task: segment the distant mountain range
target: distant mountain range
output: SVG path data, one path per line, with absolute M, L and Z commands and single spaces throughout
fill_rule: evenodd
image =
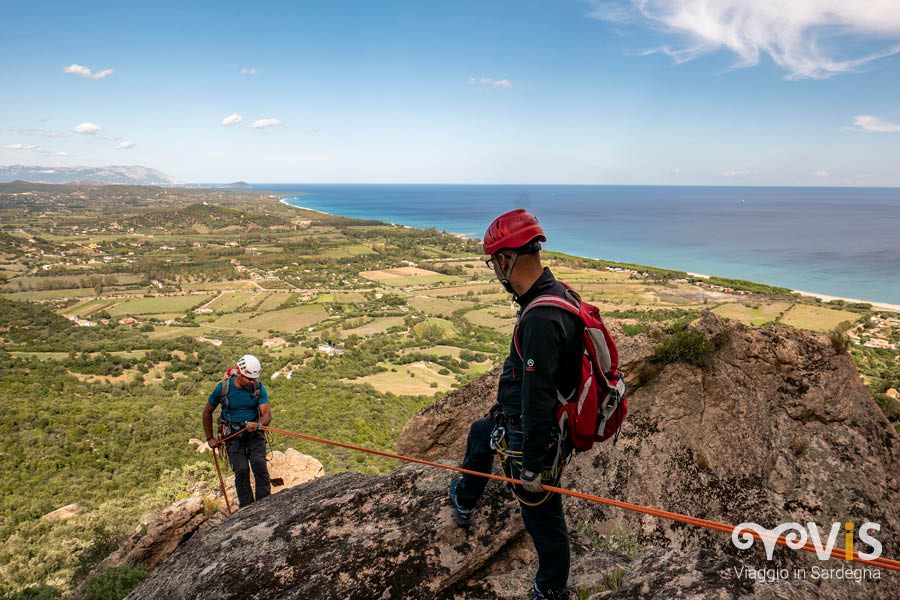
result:
M 168 186 L 181 184 L 178 180 L 158 170 L 146 167 L 138 166 L 73 167 L 51 167 L 16 165 L 0 166 L 0 182 L 6 182 L 18 180 L 39 183 L 51 183 L 56 184 L 77 182 L 111 184 L 160 185 Z

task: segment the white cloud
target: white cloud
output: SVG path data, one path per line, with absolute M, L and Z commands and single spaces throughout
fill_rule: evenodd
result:
M 722 177 L 738 177 L 748 175 L 750 171 L 744 170 L 730 170 L 722 173 Z
M 790 79 L 828 77 L 840 73 L 853 71 L 865 64 L 900 52 L 900 3 L 895 0 L 869 0 L 861 2 L 842 0 L 701 0 L 636 0 L 613 2 L 597 0 L 588 0 L 594 9 L 588 16 L 613 22 L 647 20 L 664 30 L 686 36 L 686 43 L 679 46 L 664 46 L 644 53 L 663 52 L 679 63 L 722 49 L 731 50 L 737 57 L 735 69 L 757 65 L 762 55 L 769 55 L 775 63 L 787 72 Z M 881 49 L 865 53 L 857 51 L 856 56 L 839 56 L 834 49 L 840 40 L 864 41 L 869 48 L 880 43 Z
M 478 84 L 498 88 L 508 88 L 512 87 L 512 83 L 508 79 L 497 80 L 487 77 L 483 77 L 477 80 L 473 77 L 470 77 L 467 82 L 471 85 Z
M 273 118 L 268 118 L 266 119 L 261 119 L 254 122 L 251 126 L 251 128 L 259 129 L 280 126 L 284 124 L 281 120 Z
M 89 122 L 84 122 L 74 127 L 72 131 L 75 133 L 93 135 L 98 133 L 102 131 L 102 127 L 96 124 Z
M 63 68 L 63 72 L 78 75 L 85 78 L 94 79 L 101 79 L 113 73 L 113 69 L 104 69 L 95 73 L 88 67 L 76 64 L 71 65 Z
M 681 174 L 682 170 L 679 168 L 674 168 L 670 170 L 669 174 L 672 175 L 676 176 Z
M 260 74 L 260 69 L 254 68 L 249 68 L 245 67 L 240 70 L 240 74 L 243 75 L 249 75 L 254 76 Z
M 900 124 L 884 121 L 872 115 L 859 115 L 854 117 L 854 124 L 858 129 L 870 132 L 885 133 L 896 133 L 900 132 Z
M 125 140 L 115 146 L 116 151 L 117 150 L 125 150 L 133 148 L 135 145 L 135 143 L 131 141 Z
M 820 169 L 820 170 L 815 171 L 814 175 L 817 177 L 827 177 L 831 176 L 829 171 L 824 169 Z
M 221 121 L 221 126 L 231 126 L 239 124 L 243 120 L 242 116 L 236 113 L 232 113 L 226 117 Z
M 35 151 L 39 149 L 39 145 L 25 145 L 18 143 L 14 144 L 9 144 L 5 145 L 5 148 L 13 150 L 33 150 Z

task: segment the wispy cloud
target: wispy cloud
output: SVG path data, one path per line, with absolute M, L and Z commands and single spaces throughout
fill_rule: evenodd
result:
M 255 121 L 251 126 L 251 128 L 258 129 L 266 128 L 275 127 L 283 125 L 283 122 L 281 120 L 273 118 L 268 118 Z
M 820 169 L 816 171 L 815 170 L 814 175 L 817 177 L 828 177 L 830 176 L 830 172 L 824 169 Z
M 854 117 L 854 125 L 856 129 L 870 132 L 883 133 L 896 133 L 900 132 L 900 124 L 895 123 L 882 120 L 875 116 L 871 115 L 859 115 Z
M 117 150 L 125 150 L 133 148 L 136 144 L 132 141 L 124 140 L 116 145 L 115 148 Z
M 39 135 L 43 137 L 54 138 L 66 137 L 66 134 L 60 132 L 41 129 L 39 128 L 20 128 L 16 129 L 8 129 L 11 131 L 25 135 Z
M 749 175 L 750 172 L 746 170 L 729 170 L 722 173 L 722 176 L 730 178 L 734 177 L 738 177 L 742 176 Z
M 254 76 L 260 74 L 261 70 L 256 68 L 251 68 L 245 67 L 240 70 L 240 74 L 243 75 L 247 75 Z
M 232 113 L 224 118 L 221 122 L 221 125 L 226 127 L 236 125 L 243 121 L 243 117 L 236 113 Z
M 28 151 L 43 155 L 64 156 L 68 156 L 68 152 L 56 151 L 43 148 L 39 145 L 34 144 L 24 145 L 20 143 L 8 144 L 2 147 L 10 150 L 23 151 Z
M 488 86 L 496 88 L 508 88 L 512 87 L 512 83 L 508 79 L 496 80 L 492 78 L 486 77 L 477 78 L 471 77 L 467 80 L 470 85 L 476 85 Z
M 114 72 L 113 69 L 104 69 L 95 73 L 88 67 L 76 64 L 73 64 L 62 69 L 64 73 L 74 74 L 89 79 L 101 79 L 106 77 Z
M 894 0 L 868 0 L 864 2 L 848 2 L 844 0 L 730 0 L 624 0 L 617 2 L 601 0 L 587 0 L 592 7 L 591 17 L 613 22 L 644 22 L 684 37 L 686 41 L 679 45 L 664 45 L 644 53 L 663 52 L 679 63 L 725 48 L 738 56 L 733 68 L 749 67 L 758 64 L 762 55 L 767 55 L 786 72 L 789 79 L 830 77 L 836 74 L 855 71 L 869 62 L 900 53 L 900 4 Z M 839 41 L 852 39 L 865 41 L 870 49 L 872 42 L 881 42 L 882 48 L 853 56 L 839 56 L 836 47 L 848 48 Z

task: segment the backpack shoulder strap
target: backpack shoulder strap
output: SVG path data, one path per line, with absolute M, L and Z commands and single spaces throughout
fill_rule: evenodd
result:
M 226 420 L 230 422 L 231 413 L 230 410 L 229 393 L 231 377 L 227 375 L 223 380 L 221 386 L 220 401 L 223 406 L 223 413 L 227 413 Z
M 580 312 L 579 308 L 580 300 L 577 295 L 573 293 L 574 298 L 570 299 L 554 295 L 543 295 L 536 298 L 525 307 L 518 315 L 514 331 L 514 344 L 518 354 L 522 359 L 522 353 L 518 336 L 520 322 L 528 312 L 534 308 L 545 306 L 554 307 L 570 312 L 576 316 L 581 320 Z

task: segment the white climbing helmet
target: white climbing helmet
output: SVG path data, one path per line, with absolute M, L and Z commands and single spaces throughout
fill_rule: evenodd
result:
M 239 371 L 245 378 L 256 379 L 260 376 L 262 368 L 259 359 L 252 355 L 247 354 L 243 356 L 237 361 L 236 365 Z

